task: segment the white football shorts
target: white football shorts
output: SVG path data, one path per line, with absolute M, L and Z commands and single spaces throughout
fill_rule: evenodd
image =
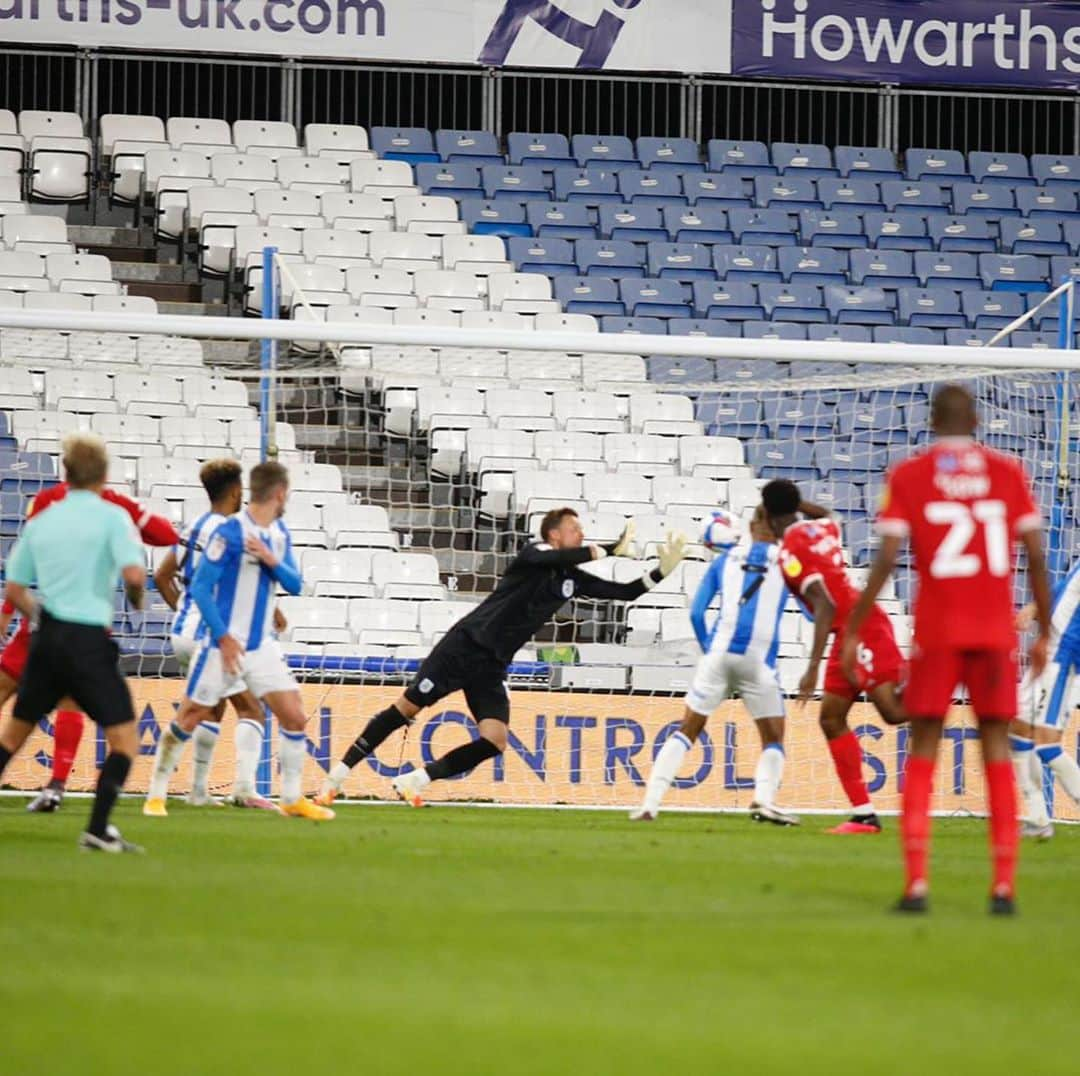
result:
M 170 638 L 173 652 L 181 671 L 187 674 L 193 657 L 200 647 L 199 641 L 186 635 L 173 634 Z
M 1063 731 L 1073 707 L 1074 683 L 1077 667 L 1071 658 L 1064 655 L 1056 655 L 1047 664 L 1041 677 L 1034 679 L 1029 672 L 1025 674 L 1020 689 L 1020 718 L 1041 727 Z
M 697 664 L 693 681 L 685 699 L 687 707 L 698 714 L 709 715 L 723 702 L 738 694 L 754 720 L 785 716 L 784 698 L 776 670 L 771 668 L 759 657 L 723 652 L 711 652 L 704 655 Z
M 187 696 L 201 705 L 214 706 L 222 699 L 249 690 L 259 699 L 273 692 L 298 690 L 298 685 L 291 673 L 277 640 L 267 639 L 256 650 L 246 652 L 241 659 L 240 671 L 233 676 L 225 671 L 220 650 L 205 640 L 191 666 L 186 691 Z

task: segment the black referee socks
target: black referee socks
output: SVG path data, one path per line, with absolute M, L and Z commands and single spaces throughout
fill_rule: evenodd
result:
M 481 737 L 452 750 L 442 757 L 426 767 L 426 772 L 432 780 L 444 779 L 471 771 L 482 761 L 500 754 L 500 751 L 491 740 Z
M 386 709 L 376 714 L 368 723 L 364 730 L 347 750 L 343 758 L 344 763 L 350 770 L 375 751 L 382 742 L 398 729 L 410 722 L 393 704 Z
M 105 838 L 108 820 L 116 800 L 126 780 L 131 767 L 132 761 L 128 756 L 111 752 L 106 758 L 100 772 L 88 830 L 91 835 Z

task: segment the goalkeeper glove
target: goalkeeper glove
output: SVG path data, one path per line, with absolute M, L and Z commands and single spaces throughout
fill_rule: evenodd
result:
M 660 573 L 666 578 L 672 573 L 683 559 L 685 554 L 686 540 L 685 536 L 678 532 L 668 532 L 666 541 L 660 548 L 658 553 Z
M 620 537 L 616 542 L 605 547 L 606 553 L 611 556 L 622 557 L 633 557 L 635 553 L 635 527 L 634 520 L 628 520 Z

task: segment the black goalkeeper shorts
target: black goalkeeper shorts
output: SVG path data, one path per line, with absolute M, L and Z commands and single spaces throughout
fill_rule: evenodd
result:
M 40 626 L 33 632 L 27 663 L 20 682 L 13 714 L 20 720 L 35 723 L 53 710 L 62 698 L 71 697 L 84 712 L 102 728 L 134 721 L 135 717 L 130 692 L 119 667 L 119 647 L 104 628 L 58 620 L 42 612 Z
M 463 631 L 451 629 L 426 657 L 404 695 L 412 704 L 422 708 L 430 706 L 457 690 L 462 690 L 474 720 L 495 719 L 509 724 L 510 702 L 507 681 L 507 664 L 482 648 Z

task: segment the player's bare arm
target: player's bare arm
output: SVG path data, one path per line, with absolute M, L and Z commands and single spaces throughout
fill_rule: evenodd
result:
M 820 668 L 834 623 L 836 611 L 836 607 L 825 588 L 820 581 L 814 580 L 803 590 L 803 597 L 811 611 L 814 621 L 814 634 L 810 659 L 799 685 L 798 702 L 801 707 L 805 707 L 806 703 L 813 695 L 817 686 Z
M 154 582 L 159 593 L 172 610 L 177 610 L 181 594 L 177 581 L 179 567 L 174 550 L 170 550 L 154 572 Z
M 895 568 L 903 538 L 895 536 L 886 536 L 881 539 L 881 544 L 865 586 L 848 619 L 848 625 L 841 653 L 842 667 L 845 675 L 854 683 L 856 679 L 857 652 L 860 629 L 873 609 L 877 598 Z
M 145 568 L 140 565 L 132 565 L 123 569 L 121 575 L 124 584 L 125 594 L 129 603 L 133 609 L 141 609 L 143 605 L 143 599 L 145 594 L 146 576 Z
M 9 581 L 6 585 L 5 596 L 25 618 L 32 621 L 36 615 L 37 603 L 32 591 L 26 586 Z
M 1038 635 L 1029 649 L 1029 660 L 1032 673 L 1038 677 L 1046 667 L 1050 634 L 1051 612 L 1051 596 L 1041 532 L 1038 528 L 1025 531 L 1021 538 L 1027 553 L 1029 578 L 1032 591 L 1036 617 L 1039 627 Z

